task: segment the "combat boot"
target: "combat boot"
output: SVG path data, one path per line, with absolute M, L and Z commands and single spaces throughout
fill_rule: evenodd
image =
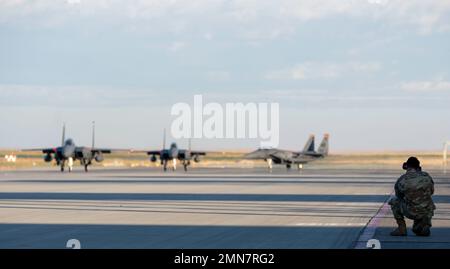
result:
M 392 236 L 406 236 L 407 234 L 406 223 L 404 219 L 397 219 L 398 228 L 397 228 L 389 234 Z
M 424 219 L 416 220 L 414 221 L 413 232 L 418 236 L 430 236 L 431 232 L 430 233 L 431 224 L 431 220 L 428 218 L 422 218 Z
M 425 225 L 420 233 L 416 233 L 417 236 L 422 236 L 426 237 L 430 236 L 431 232 L 430 230 L 430 226 L 429 225 Z

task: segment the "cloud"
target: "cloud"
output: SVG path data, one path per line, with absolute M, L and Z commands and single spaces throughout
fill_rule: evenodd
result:
M 429 1 L 414 0 L 404 1 L 396 0 L 398 1 L 390 1 L 386 7 L 385 14 L 391 17 L 394 22 L 415 25 L 421 34 L 428 34 L 434 32 L 441 32 L 449 30 L 450 22 L 450 2 L 437 0 Z
M 144 89 L 106 87 L 90 86 L 52 86 L 30 85 L 0 85 L 0 106 L 36 106 L 59 107 L 106 107 L 111 106 L 116 107 L 148 105 L 150 104 L 155 105 L 156 96 L 160 96 L 156 91 Z
M 387 23 L 412 25 L 421 33 L 427 33 L 450 30 L 450 1 L 434 0 L 326 0 L 289 0 L 267 1 L 245 0 L 234 1 L 218 0 L 194 0 L 190 1 L 168 0 L 154 0 L 144 1 L 138 0 L 116 1 L 96 0 L 85 1 L 75 0 L 38 0 L 34 1 L 16 0 L 0 0 L 0 22 L 7 23 L 22 21 L 35 25 L 53 23 L 61 23 L 72 20 L 79 20 L 85 17 L 99 18 L 103 21 L 113 20 L 137 22 L 141 20 L 143 29 L 149 29 L 170 27 L 171 23 L 189 22 L 191 28 L 196 29 L 200 26 L 215 24 L 237 26 L 233 28 L 247 38 L 277 38 L 283 35 L 288 35 L 295 31 L 303 22 L 331 18 L 338 16 L 348 16 L 378 21 L 383 24 Z M 169 24 L 152 24 L 160 27 L 148 27 L 150 21 L 164 21 Z
M 168 50 L 173 52 L 177 52 L 181 50 L 187 46 L 186 42 L 178 41 L 176 41 L 169 45 Z
M 80 4 L 81 2 L 81 0 L 67 0 L 67 3 L 70 4 Z
M 436 92 L 449 91 L 450 93 L 450 81 L 440 80 L 432 80 L 428 81 L 419 81 L 405 82 L 401 84 L 401 88 L 403 91 L 414 92 Z
M 377 62 L 346 62 L 342 63 L 320 62 L 304 62 L 306 63 L 299 64 L 293 67 L 279 70 L 271 71 L 265 75 L 266 79 L 273 80 L 295 80 L 318 79 L 333 79 L 349 75 L 355 73 L 373 73 L 379 71 L 381 68 L 381 64 Z
M 206 74 L 207 78 L 212 81 L 226 81 L 230 80 L 231 76 L 231 74 L 227 71 L 208 71 Z

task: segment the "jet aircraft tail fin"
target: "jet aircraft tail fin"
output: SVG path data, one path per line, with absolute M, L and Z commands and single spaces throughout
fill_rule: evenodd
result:
M 163 136 L 163 149 L 166 149 L 166 146 L 165 148 L 166 144 L 166 130 L 164 127 Z
M 314 135 L 310 135 L 309 138 L 306 143 L 304 147 L 303 152 L 304 153 L 310 152 L 310 153 L 314 152 L 315 148 L 315 137 Z
M 320 144 L 319 149 L 318 147 L 317 153 L 318 153 L 324 156 L 328 155 L 329 147 L 329 134 L 325 134 L 321 143 Z
M 95 147 L 95 121 L 93 121 L 92 124 L 92 149 L 96 148 Z
M 62 135 L 62 139 L 61 146 L 64 146 L 65 142 L 65 131 L 66 127 L 64 122 L 63 126 Z

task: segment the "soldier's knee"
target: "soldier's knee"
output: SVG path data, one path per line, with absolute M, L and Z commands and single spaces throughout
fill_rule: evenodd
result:
M 401 203 L 398 201 L 390 201 L 390 203 L 389 203 L 392 210 L 393 211 L 401 211 Z
M 388 203 L 391 207 L 398 206 L 396 207 L 400 206 L 401 202 L 401 200 L 396 197 L 394 197 L 390 199 Z
M 391 206 L 391 209 L 395 219 L 403 219 L 404 217 L 404 216 L 402 208 L 401 201 L 397 198 L 393 198 L 389 201 L 389 205 Z

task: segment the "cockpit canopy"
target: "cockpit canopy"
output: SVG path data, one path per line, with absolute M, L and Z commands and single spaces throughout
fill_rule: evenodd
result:
M 171 149 L 176 148 L 177 148 L 177 144 L 176 143 L 172 143 L 170 146 Z
M 74 141 L 72 139 L 68 139 L 65 141 L 65 145 L 68 146 L 73 146 L 74 145 Z

